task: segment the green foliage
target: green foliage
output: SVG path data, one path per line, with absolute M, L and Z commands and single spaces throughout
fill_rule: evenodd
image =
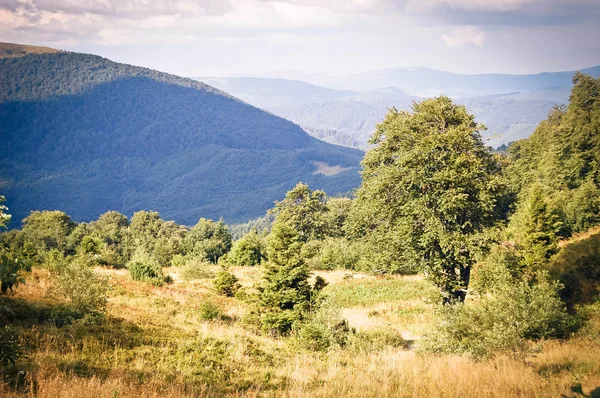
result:
M 483 244 L 480 233 L 505 217 L 507 192 L 498 160 L 484 144 L 478 131 L 482 129 L 464 107 L 455 105 L 447 96 L 414 103 L 412 113 L 392 110 L 375 133 L 371 142 L 375 147 L 366 153 L 363 163 L 363 182 L 357 193 L 357 197 L 347 228 L 352 236 L 366 236 L 367 244 L 380 253 L 390 253 L 387 257 L 392 261 L 386 270 L 399 269 L 402 263 L 419 266 L 440 289 L 446 300 L 464 299 L 475 255 Z
M 11 216 L 4 212 L 9 209 L 8 208 L 7 206 L 1 204 L 2 203 L 6 202 L 6 198 L 0 194 L 0 228 L 5 228 L 10 221 L 11 220 Z
M 229 297 L 233 297 L 240 288 L 241 286 L 239 283 L 238 278 L 234 275 L 225 270 L 221 270 L 216 276 L 213 282 L 213 286 L 216 292 L 222 295 Z
M 531 268 L 539 268 L 548 261 L 550 257 L 558 251 L 558 234 L 562 226 L 558 216 L 552 212 L 545 200 L 543 195 L 541 186 L 535 183 L 530 189 L 523 203 L 520 204 L 517 211 L 511 219 L 511 228 L 523 257 L 524 264 Z
M 139 249 L 146 252 L 162 267 L 170 266 L 172 258 L 177 254 L 181 254 L 183 250 L 182 245 L 183 240 L 187 233 L 186 229 L 172 221 L 166 221 L 160 218 L 160 214 L 156 212 L 138 211 L 132 216 L 129 228 L 129 244 L 126 246 L 131 250 Z
M 565 207 L 567 226 L 574 232 L 580 232 L 600 222 L 597 215 L 600 184 L 600 141 L 598 135 L 600 124 L 600 80 L 578 72 L 574 77 L 570 100 L 568 108 L 555 108 L 529 138 L 515 142 L 509 149 L 512 161 L 509 170 L 513 185 L 519 190 L 526 192 L 531 185 L 538 182 L 542 185 L 544 193 L 550 199 L 559 199 Z
M 22 232 L 26 240 L 31 243 L 40 257 L 45 252 L 52 249 L 57 249 L 66 254 L 69 236 L 74 229 L 76 225 L 66 213 L 59 211 L 33 211 L 23 221 L 23 225 Z
M 547 268 L 552 277 L 559 281 L 563 286 L 560 292 L 561 297 L 571 309 L 578 304 L 587 304 L 592 303 L 600 297 L 600 231 L 596 231 L 588 236 L 567 245 L 548 263 Z
M 259 218 L 245 222 L 247 223 L 230 225 L 229 228 L 232 235 L 232 239 L 238 240 L 249 233 L 253 230 L 256 230 L 258 234 L 263 235 L 267 235 L 270 231 L 272 227 L 273 223 L 275 219 L 275 215 L 271 213 L 267 213 L 267 214 Z
M 508 352 L 517 353 L 525 348 L 527 341 L 555 337 L 563 338 L 569 335 L 577 325 L 576 320 L 568 315 L 558 293 L 561 287 L 559 283 L 551 281 L 547 273 L 543 272 L 530 273 L 527 268 L 523 268 L 513 253 L 508 249 L 496 248 L 477 269 L 476 279 L 473 284 L 476 295 L 473 300 L 449 306 L 441 306 L 437 309 L 439 317 L 434 330 L 429 333 L 425 346 L 430 351 L 442 353 L 467 353 L 477 358 L 487 357 L 499 352 Z
M 107 278 L 96 274 L 93 270 L 81 263 L 74 262 L 61 269 L 55 279 L 55 291 L 58 296 L 66 299 L 72 309 L 81 314 L 101 314 L 105 312 L 109 287 Z
M 211 269 L 213 264 L 202 258 L 185 256 L 183 261 L 185 261 L 181 267 L 180 274 L 181 278 L 187 281 L 199 279 L 208 278 L 212 275 Z
M 335 311 L 328 308 L 323 308 L 311 315 L 304 321 L 296 324 L 294 328 L 294 335 L 302 347 L 312 351 L 326 351 L 334 347 L 344 347 L 348 344 L 349 338 L 355 331 L 351 328 L 346 320 L 340 318 L 339 314 Z
M 127 265 L 131 278 L 136 281 L 140 281 L 158 286 L 162 286 L 165 281 L 161 266 L 155 260 L 142 250 L 138 250 Z
M 320 239 L 324 238 L 327 232 L 327 225 L 324 215 L 328 209 L 325 203 L 326 199 L 325 192 L 317 190 L 310 190 L 307 184 L 299 183 L 287 193 L 284 200 L 275 202 L 275 208 L 271 211 L 277 216 L 276 223 L 285 224 L 289 226 L 297 231 L 300 242 L 305 243 L 312 239 Z
M 267 240 L 267 251 L 269 260 L 264 264 L 264 275 L 262 285 L 260 286 L 259 307 L 262 329 L 267 332 L 278 334 L 288 334 L 291 330 L 294 323 L 302 320 L 315 304 L 313 290 L 308 281 L 309 271 L 302 255 L 303 242 L 300 233 L 286 222 L 280 222 L 278 217 Z
M 140 209 L 155 209 L 184 225 L 192 225 L 201 216 L 216 219 L 222 216 L 229 222 L 242 222 L 264 214 L 274 201 L 298 181 L 305 181 L 333 193 L 349 191 L 359 184 L 358 165 L 363 152 L 324 143 L 313 138 L 295 124 L 247 104 L 200 82 L 144 68 L 116 63 L 97 55 L 66 53 L 32 55 L 0 60 L 0 81 L 4 82 L 0 95 L 0 129 L 4 141 L 1 150 L 2 175 L 11 177 L 3 188 L 14 218 L 21 220 L 29 209 L 60 208 L 78 220 L 91 220 L 111 208 L 128 215 Z M 315 175 L 311 160 L 353 169 L 334 176 Z
M 220 257 L 224 256 L 231 248 L 232 243 L 232 239 L 227 226 L 222 220 L 218 222 L 201 218 L 198 222 L 189 232 L 185 238 L 184 243 L 187 253 L 204 258 L 212 263 L 216 264 Z
M 202 320 L 210 321 L 215 320 L 220 320 L 225 319 L 225 314 L 224 316 L 222 309 L 218 305 L 211 301 L 202 301 L 199 306 L 199 315 Z
M 313 266 L 314 269 L 330 270 L 342 269 L 349 270 L 356 270 L 361 258 L 363 248 L 361 243 L 357 241 L 349 241 L 344 238 L 327 238 L 321 245 L 319 254 L 317 257 L 318 261 Z
M 19 359 L 23 355 L 23 351 L 17 331 L 14 327 L 9 326 L 0 327 L 0 369 L 7 366 L 8 364 L 15 365 L 15 361 Z
M 22 276 L 22 271 L 28 268 L 26 261 L 15 256 L 12 253 L 5 250 L 0 250 L 0 294 L 6 294 L 10 289 L 11 293 L 19 284 L 24 284 L 25 280 Z
M 230 252 L 227 254 L 227 260 L 229 264 L 239 266 L 252 266 L 260 264 L 266 258 L 266 248 L 263 240 L 254 229 L 240 239 L 234 242 Z
M 326 235 L 330 237 L 345 237 L 344 225 L 350 213 L 352 204 L 352 200 L 348 198 L 329 198 L 326 203 L 327 210 L 324 215 L 326 227 Z

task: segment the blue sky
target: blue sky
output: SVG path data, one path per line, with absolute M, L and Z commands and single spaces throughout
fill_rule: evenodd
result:
M 246 0 L 0 0 L 0 41 L 42 45 L 74 51 L 95 53 L 115 60 L 187 76 L 221 76 L 237 74 L 253 75 L 271 71 L 296 70 L 313 73 L 346 74 L 383 68 L 422 66 L 462 73 L 535 73 L 545 71 L 573 70 L 600 64 L 600 0 Z

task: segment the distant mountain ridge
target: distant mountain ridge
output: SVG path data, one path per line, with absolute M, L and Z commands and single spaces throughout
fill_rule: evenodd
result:
M 268 72 L 257 77 L 297 80 L 320 86 L 336 89 L 359 91 L 366 91 L 389 86 L 401 88 L 411 94 L 425 97 L 443 94 L 453 97 L 471 97 L 502 93 L 532 91 L 546 89 L 551 87 L 560 88 L 570 88 L 575 71 L 549 72 L 522 75 L 504 74 L 479 74 L 467 75 L 426 68 L 390 68 L 366 72 L 339 76 L 332 76 L 324 74 L 310 74 L 298 72 Z M 595 76 L 600 75 L 600 66 L 581 69 L 581 72 Z
M 394 86 L 378 88 L 362 92 L 330 89 L 303 82 L 279 79 L 235 77 L 237 78 L 198 78 L 230 93 L 254 105 L 299 124 L 312 135 L 332 143 L 364 149 L 368 148 L 367 140 L 392 106 L 401 110 L 408 110 L 414 101 L 420 101 L 423 97 L 410 95 L 404 90 Z M 552 107 L 568 102 L 569 88 L 554 87 L 526 92 L 496 93 L 478 97 L 457 97 L 455 101 L 464 105 L 482 123 L 489 129 L 481 133 L 491 147 L 496 147 L 530 135 L 540 121 L 545 119 Z
M 3 144 L 0 154 L 0 194 L 5 195 L 13 218 L 17 223 L 32 209 L 57 209 L 65 211 L 80 221 L 87 221 L 110 209 L 129 214 L 142 209 L 160 211 L 164 218 L 191 225 L 201 217 L 217 219 L 223 216 L 226 222 L 240 222 L 260 216 L 298 182 L 302 181 L 333 194 L 351 190 L 361 182 L 358 172 L 362 152 L 328 144 L 313 138 L 295 124 L 250 105 L 220 90 L 197 81 L 130 65 L 120 64 L 95 55 L 63 52 L 47 52 L 0 58 L 0 86 L 7 88 L 0 93 L 0 128 Z M 324 175 L 316 165 L 324 164 L 339 172 L 332 175 Z

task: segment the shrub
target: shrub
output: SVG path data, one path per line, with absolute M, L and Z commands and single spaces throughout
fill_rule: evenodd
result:
M 0 328 L 0 366 L 3 367 L 7 366 L 8 364 L 15 365 L 16 360 L 22 356 L 22 348 L 20 343 L 19 336 L 15 328 L 8 326 L 4 326 L 6 327 Z
M 234 243 L 227 257 L 229 264 L 239 266 L 252 266 L 260 264 L 266 256 L 265 250 L 265 245 L 261 237 L 257 234 L 256 230 L 252 230 L 246 235 Z
M 6 251 L 2 251 L 0 254 L 0 294 L 6 294 L 9 290 L 11 291 L 20 284 L 26 283 L 24 279 L 21 275 L 22 268 L 24 267 L 23 262 L 19 258 L 15 258 L 12 254 Z
M 221 270 L 216 276 L 213 282 L 213 286 L 218 293 L 232 298 L 241 287 L 236 276 L 230 273 L 225 270 Z
M 213 265 L 205 259 L 196 257 L 185 257 L 184 264 L 181 268 L 180 273 L 181 278 L 187 281 L 198 279 L 209 278 L 212 276 L 211 267 L 212 269 Z
M 220 320 L 226 318 L 219 306 L 211 301 L 203 301 L 199 307 L 199 315 L 201 319 L 209 321 L 214 320 Z
M 162 270 L 158 264 L 154 263 L 144 263 L 136 261 L 128 262 L 128 267 L 130 275 L 134 281 L 140 281 L 148 283 L 157 286 L 161 286 L 165 283 L 164 276 Z
M 434 330 L 426 337 L 425 348 L 433 352 L 448 353 L 468 353 L 477 358 L 491 356 L 497 352 L 517 352 L 523 349 L 527 340 L 534 340 L 555 337 L 565 337 L 574 327 L 573 319 L 568 316 L 563 303 L 558 296 L 559 284 L 550 281 L 546 273 L 541 272 L 534 275 L 533 280 L 509 278 L 499 278 L 506 281 L 495 286 L 485 295 L 471 302 L 440 307 L 438 311 L 439 319 Z
M 103 277 L 97 274 L 91 269 L 79 263 L 75 262 L 62 269 L 58 274 L 55 281 L 55 290 L 58 295 L 68 300 L 73 309 L 83 314 L 92 313 L 103 313 L 106 308 L 109 285 L 106 277 Z
M 302 347 L 314 351 L 326 351 L 333 347 L 343 347 L 347 345 L 349 340 L 349 336 L 354 333 L 345 319 L 341 319 L 338 313 L 330 309 L 323 308 L 303 321 L 294 324 L 294 335 Z

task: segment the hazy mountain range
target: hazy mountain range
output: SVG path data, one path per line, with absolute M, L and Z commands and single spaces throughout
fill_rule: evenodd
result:
M 422 100 L 421 96 L 408 94 L 403 83 L 417 90 L 417 81 L 386 78 L 381 80 L 381 84 L 399 84 L 372 88 L 362 91 L 354 91 L 350 88 L 375 86 L 377 80 L 373 78 L 373 74 L 354 75 L 352 79 L 333 78 L 327 81 L 322 75 L 301 75 L 309 80 L 320 81 L 342 87 L 334 89 L 302 81 L 279 78 L 236 77 L 230 78 L 196 78 L 221 89 L 254 105 L 299 124 L 312 135 L 329 142 L 364 149 L 368 147 L 367 140 L 391 107 L 404 110 L 409 109 L 413 101 Z M 484 82 L 488 90 L 495 89 L 499 92 L 483 96 L 454 98 L 458 102 L 465 105 L 488 130 L 481 132 L 490 146 L 496 147 L 530 135 L 540 121 L 546 118 L 549 111 L 555 106 L 565 104 L 568 100 L 573 72 L 523 76 L 501 75 L 456 75 L 457 81 L 475 87 L 480 82 Z M 406 76 L 412 73 L 416 79 L 420 79 L 425 71 L 433 76 L 429 87 L 423 80 L 418 87 L 421 92 L 434 92 L 435 83 L 448 76 L 447 72 L 422 69 L 417 71 L 399 70 L 406 73 L 388 74 L 392 76 Z M 600 72 L 599 67 L 588 69 L 589 73 Z M 562 84 L 558 86 L 539 88 L 544 84 Z M 448 80 L 447 87 L 452 87 L 452 78 Z M 449 96 L 453 92 L 443 92 Z M 508 82 L 506 87 L 501 82 Z
M 194 224 L 201 217 L 237 222 L 260 216 L 299 181 L 309 183 L 312 188 L 321 188 L 332 194 L 349 191 L 359 184 L 359 163 L 363 153 L 353 149 L 328 144 L 311 137 L 297 125 L 246 103 L 222 91 L 197 81 L 147 69 L 118 63 L 93 55 L 73 53 L 4 43 L 0 45 L 0 127 L 3 143 L 0 155 L 0 194 L 5 195 L 16 225 L 30 210 L 53 209 L 63 210 L 79 221 L 91 220 L 107 210 L 117 210 L 129 215 L 140 209 L 160 211 L 163 217 L 185 224 Z

